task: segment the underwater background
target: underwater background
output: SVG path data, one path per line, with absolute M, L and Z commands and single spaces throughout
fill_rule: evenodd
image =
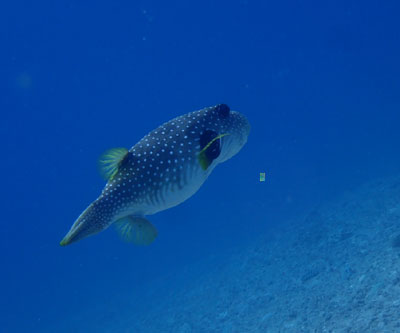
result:
M 288 1 L 15 1 L 0 4 L 1 65 L 0 126 L 2 149 L 0 276 L 0 332 L 400 332 L 397 313 L 400 309 L 400 153 L 400 26 L 398 1 Z M 150 217 L 160 235 L 148 248 L 123 243 L 113 228 L 64 248 L 58 244 L 80 213 L 97 197 L 105 184 L 97 170 L 97 159 L 103 151 L 113 147 L 131 147 L 148 132 L 176 116 L 223 102 L 247 116 L 252 127 L 248 142 L 238 155 L 217 167 L 197 193 L 183 204 Z M 260 182 L 260 173 L 266 172 L 266 182 Z

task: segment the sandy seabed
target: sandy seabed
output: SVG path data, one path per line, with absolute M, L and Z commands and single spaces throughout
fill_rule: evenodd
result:
M 321 205 L 309 213 L 305 219 L 274 228 L 268 235 L 259 238 L 245 249 L 220 260 L 216 258 L 214 266 L 211 259 L 202 267 L 190 268 L 167 278 L 177 286 L 169 291 L 160 290 L 167 282 L 164 278 L 149 291 L 148 299 L 157 294 L 156 301 L 139 315 L 129 317 L 129 311 L 104 321 L 99 319 L 97 327 L 80 326 L 84 331 L 148 333 L 159 332 L 187 333 L 192 332 L 308 332 L 353 332 L 400 332 L 400 177 L 371 182 L 330 202 Z

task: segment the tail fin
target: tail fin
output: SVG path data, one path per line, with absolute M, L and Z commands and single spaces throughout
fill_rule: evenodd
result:
M 108 227 L 110 223 L 108 220 L 107 216 L 101 208 L 101 204 L 97 200 L 87 207 L 74 223 L 69 231 L 60 243 L 61 246 L 65 246 L 82 239 L 86 237 L 97 233 L 103 230 Z

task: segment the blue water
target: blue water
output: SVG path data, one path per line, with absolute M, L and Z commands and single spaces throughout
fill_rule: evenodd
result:
M 146 313 L 146 304 L 159 302 L 156 296 L 150 301 L 140 297 L 152 282 L 208 257 L 239 249 L 280 222 L 298 215 L 326 200 L 371 179 L 399 173 L 400 111 L 400 26 L 398 1 L 246 1 L 157 1 L 14 1 L 0 4 L 0 48 L 1 90 L 0 99 L 1 173 L 0 332 L 79 332 L 78 316 L 84 312 L 85 327 L 95 326 L 99 313 L 108 313 L 110 304 L 124 312 L 136 294 L 136 307 Z M 160 235 L 151 247 L 139 248 L 122 242 L 112 229 L 64 248 L 58 244 L 79 214 L 100 192 L 104 184 L 96 169 L 96 160 L 103 151 L 112 147 L 130 147 L 151 130 L 173 117 L 217 103 L 224 103 L 246 115 L 253 127 L 248 143 L 238 155 L 216 169 L 198 193 L 180 206 L 150 217 Z M 171 292 L 177 287 L 167 278 L 163 290 Z M 266 182 L 259 182 L 259 172 L 266 172 Z

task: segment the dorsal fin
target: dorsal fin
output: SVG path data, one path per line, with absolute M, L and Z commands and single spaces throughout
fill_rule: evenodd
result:
M 204 132 L 200 139 L 200 142 L 202 149 L 198 155 L 198 159 L 201 167 L 204 171 L 209 167 L 213 160 L 219 156 L 220 152 L 220 139 L 225 136 L 229 135 L 229 133 L 226 133 L 218 135 L 213 131 L 209 130 Z
M 103 178 L 109 180 L 117 173 L 119 165 L 128 153 L 128 150 L 125 148 L 113 148 L 104 152 L 100 157 L 98 163 L 99 171 Z

